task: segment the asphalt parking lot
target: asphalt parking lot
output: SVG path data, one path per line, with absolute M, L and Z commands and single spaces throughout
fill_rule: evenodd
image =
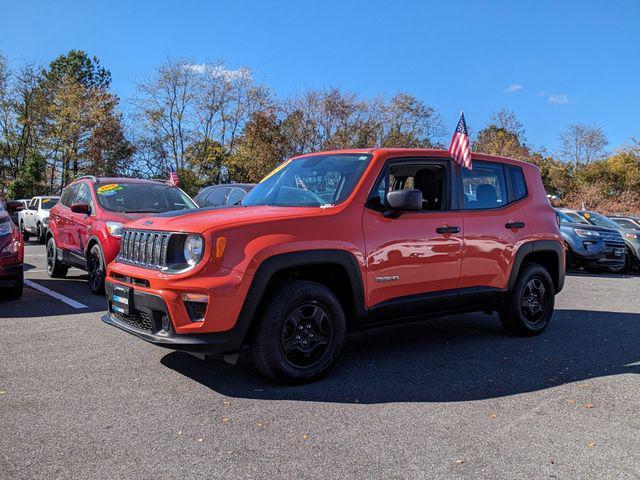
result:
M 261 378 L 245 355 L 236 366 L 159 349 L 100 322 L 105 300 L 90 294 L 82 272 L 71 269 L 67 280 L 51 280 L 44 273 L 44 247 L 31 243 L 26 247 L 27 277 L 31 283 L 21 301 L 0 304 L 0 478 L 452 478 L 639 478 L 640 399 L 640 277 L 571 275 L 557 301 L 557 311 L 549 329 L 537 338 L 512 338 L 503 333 L 497 317 L 474 313 L 352 335 L 338 366 L 323 381 L 302 387 L 280 387 Z

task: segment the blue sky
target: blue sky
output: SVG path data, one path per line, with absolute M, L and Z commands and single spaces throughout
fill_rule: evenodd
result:
M 460 110 L 464 110 L 470 128 L 476 132 L 485 125 L 492 111 L 505 107 L 514 110 L 525 126 L 529 143 L 555 148 L 559 131 L 572 122 L 602 124 L 614 148 L 628 141 L 631 136 L 640 137 L 640 1 L 459 1 L 455 2 L 399 1 L 257 1 L 253 2 L 175 1 L 28 1 L 0 0 L 0 50 L 13 66 L 29 59 L 44 64 L 69 49 L 81 49 L 99 57 L 113 75 L 113 90 L 125 100 L 135 94 L 135 84 L 168 56 L 189 59 L 196 63 L 224 60 L 229 68 L 251 67 L 257 80 L 267 83 L 281 97 L 312 87 L 336 86 L 367 96 L 407 91 L 436 107 L 453 131 Z

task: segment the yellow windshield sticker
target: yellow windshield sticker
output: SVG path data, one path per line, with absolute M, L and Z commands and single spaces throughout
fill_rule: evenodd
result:
M 123 187 L 117 184 L 108 184 L 106 185 L 101 186 L 97 189 L 97 193 L 100 195 L 112 195 L 116 193 L 118 191 L 123 189 Z
M 592 216 L 588 213 L 585 213 L 584 216 L 587 220 L 588 219 Z
M 277 167 L 266 176 L 262 179 L 260 183 L 264 182 L 266 180 L 281 170 L 288 164 L 291 162 L 291 159 L 289 159 Z
M 45 204 L 50 202 L 52 200 L 48 198 L 44 198 L 43 200 L 42 198 L 42 203 Z

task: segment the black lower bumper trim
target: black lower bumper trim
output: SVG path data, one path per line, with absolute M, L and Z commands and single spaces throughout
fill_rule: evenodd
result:
M 111 299 L 113 294 L 113 283 L 106 281 L 105 286 L 109 314 L 102 316 L 102 321 L 153 344 L 166 348 L 194 353 L 208 354 L 231 353 L 241 349 L 245 331 L 235 328 L 224 332 L 214 333 L 190 334 L 176 334 L 171 323 L 168 331 L 162 328 L 162 315 L 168 315 L 168 310 L 164 301 L 160 296 L 134 290 L 133 295 L 133 306 L 136 312 L 141 313 L 152 319 L 150 328 L 136 328 L 132 322 L 125 321 L 112 311 Z

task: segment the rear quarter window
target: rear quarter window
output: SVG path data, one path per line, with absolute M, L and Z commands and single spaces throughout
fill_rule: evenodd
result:
M 509 178 L 511 182 L 514 197 L 513 200 L 516 201 L 526 197 L 527 195 L 527 187 L 525 178 L 522 170 L 520 167 L 512 166 L 508 166 L 507 168 L 509 172 Z

